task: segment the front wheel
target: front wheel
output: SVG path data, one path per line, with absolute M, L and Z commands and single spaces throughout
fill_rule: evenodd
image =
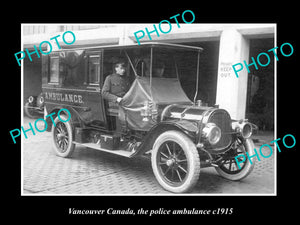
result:
M 215 168 L 218 173 L 223 177 L 230 180 L 240 180 L 244 178 L 250 174 L 254 167 L 256 159 L 254 158 L 251 159 L 251 164 L 246 154 L 247 152 L 250 156 L 255 154 L 253 141 L 250 139 L 237 138 L 236 141 L 231 149 L 224 153 L 221 157 L 218 164 L 218 167 Z M 237 157 L 239 164 L 238 166 L 237 163 L 235 159 L 236 156 L 241 156 L 245 156 L 243 157 Z M 247 158 L 243 161 L 244 158 Z
M 190 191 L 194 186 L 197 182 L 199 177 L 200 171 L 200 160 L 198 152 L 194 143 L 184 134 L 178 131 L 168 131 L 161 134 L 156 140 L 153 146 L 151 158 L 152 168 L 155 176 L 157 180 L 163 188 L 171 192 L 177 193 L 181 193 Z

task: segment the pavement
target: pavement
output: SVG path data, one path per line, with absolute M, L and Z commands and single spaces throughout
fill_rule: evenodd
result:
M 150 158 L 142 157 L 131 159 L 99 151 L 85 147 L 77 146 L 71 158 L 63 158 L 56 156 L 52 149 L 51 132 L 45 132 L 33 134 L 28 132 L 28 139 L 22 138 L 22 195 L 168 195 L 172 194 L 161 187 L 157 181 L 152 171 Z M 199 180 L 192 192 L 189 194 L 198 195 L 272 195 L 276 194 L 275 166 L 274 152 L 270 158 L 263 158 L 257 162 L 254 169 L 250 175 L 241 181 L 230 181 L 225 179 L 218 175 L 214 168 L 207 168 L 201 169 Z M 274 138 L 273 132 L 260 132 L 253 136 L 257 150 L 263 143 L 270 143 Z M 30 121 L 32 123 L 36 120 L 24 117 L 23 124 L 25 129 Z M 268 155 L 267 151 L 264 155 Z

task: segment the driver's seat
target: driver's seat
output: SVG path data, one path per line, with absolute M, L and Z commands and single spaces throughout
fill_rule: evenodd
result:
M 117 117 L 119 112 L 119 105 L 116 103 L 112 102 L 108 102 L 107 106 L 108 104 L 107 111 L 107 115 L 112 116 L 113 116 Z
M 116 103 L 112 102 L 108 102 L 107 106 L 107 117 L 110 123 L 111 130 L 114 130 L 118 132 L 116 133 L 121 133 L 123 130 L 123 132 L 127 130 L 126 127 L 126 121 L 124 112 L 121 110 L 119 110 L 119 105 Z

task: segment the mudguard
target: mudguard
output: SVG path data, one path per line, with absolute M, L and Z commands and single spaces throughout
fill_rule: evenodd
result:
M 133 156 L 137 155 L 141 155 L 150 150 L 151 150 L 154 143 L 157 137 L 161 134 L 166 131 L 175 130 L 180 131 L 184 133 L 195 143 L 197 139 L 199 132 L 199 127 L 198 123 L 194 121 L 180 120 L 170 120 L 166 121 L 163 121 L 159 123 L 152 127 L 145 137 L 143 139 L 141 144 L 138 148 L 136 152 Z
M 46 121 L 48 126 L 46 131 L 50 132 L 52 128 L 52 123 L 51 116 L 47 116 L 49 115 L 53 113 L 55 113 L 52 115 L 53 121 L 57 116 L 58 111 L 64 108 L 68 110 L 71 114 L 71 117 L 70 122 L 74 125 L 80 123 L 82 123 L 82 119 L 79 114 L 78 114 L 76 110 L 75 111 L 72 107 L 60 106 L 56 106 L 50 109 L 52 110 L 46 115 L 45 113 Z

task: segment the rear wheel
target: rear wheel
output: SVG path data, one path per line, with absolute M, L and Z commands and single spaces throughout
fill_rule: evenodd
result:
M 194 186 L 197 182 L 199 177 L 200 171 L 200 160 L 198 152 L 194 143 L 184 134 L 178 131 L 168 131 L 161 134 L 156 140 L 153 146 L 152 154 L 151 159 L 153 171 L 155 176 L 157 180 L 163 188 L 171 192 L 177 193 L 181 193 L 190 191 Z
M 65 157 L 70 157 L 72 154 L 75 148 L 75 144 L 73 142 L 73 137 L 72 126 L 70 122 L 71 121 L 67 121 L 67 117 L 63 115 L 60 115 L 61 120 L 66 121 L 68 122 L 64 122 L 60 121 L 58 117 L 55 118 L 54 122 L 57 126 L 52 125 L 52 133 L 53 147 L 54 151 L 58 156 Z

